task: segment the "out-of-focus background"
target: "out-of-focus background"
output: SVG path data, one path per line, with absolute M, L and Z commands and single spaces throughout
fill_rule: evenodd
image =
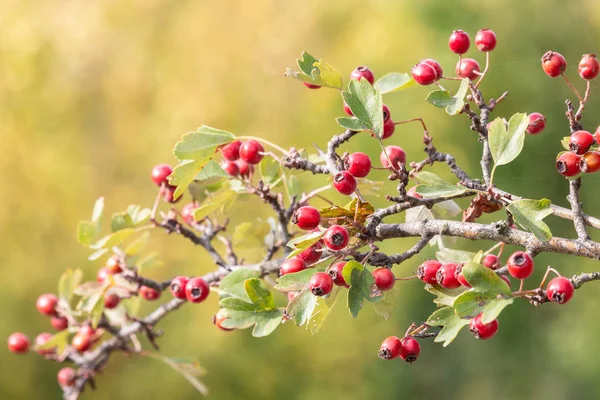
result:
M 563 114 L 565 97 L 575 98 L 560 79 L 549 79 L 541 70 L 539 59 L 548 48 L 561 52 L 569 62 L 567 74 L 578 88 L 584 87 L 575 70 L 581 54 L 598 52 L 600 4 L 593 1 L 376 1 L 177 1 L 159 0 L 111 1 L 3 0 L 0 9 L 0 276 L 1 338 L 18 329 L 33 337 L 40 331 L 52 331 L 48 320 L 37 313 L 34 302 L 40 293 L 55 291 L 57 279 L 66 267 L 82 267 L 90 280 L 102 262 L 87 262 L 88 251 L 77 244 L 74 230 L 79 219 L 88 218 L 95 198 L 106 197 L 108 215 L 133 203 L 150 206 L 156 190 L 148 175 L 153 164 L 174 161 L 170 150 L 182 134 L 204 124 L 247 135 L 260 135 L 281 145 L 311 148 L 313 142 L 323 147 L 330 136 L 340 131 L 333 118 L 343 114 L 340 96 L 335 90 L 310 90 L 281 74 L 304 49 L 329 62 L 347 76 L 359 63 L 370 66 L 378 77 L 391 71 L 406 72 L 421 58 L 434 57 L 451 73 L 458 58 L 446 48 L 450 31 L 464 28 L 473 36 L 482 27 L 492 28 L 498 35 L 498 47 L 492 54 L 492 70 L 482 87 L 488 99 L 509 90 L 509 99 L 496 109 L 498 116 L 537 111 L 546 114 L 549 126 L 540 136 L 527 137 L 525 150 L 512 165 L 498 169 L 497 184 L 526 197 L 545 197 L 566 206 L 567 183 L 554 170 L 553 161 L 568 130 Z M 567 306 L 546 305 L 537 310 L 523 302 L 508 308 L 500 317 L 500 331 L 492 341 L 475 341 L 465 330 L 449 348 L 423 340 L 421 357 L 414 365 L 379 360 L 376 353 L 383 337 L 402 334 L 411 321 L 423 321 L 435 307 L 419 282 L 400 282 L 401 294 L 392 319 L 386 323 L 368 307 L 353 321 L 341 302 L 316 337 L 288 323 L 267 338 L 253 339 L 248 331 L 222 333 L 209 322 L 218 305 L 214 297 L 201 306 L 186 306 L 160 323 L 167 333 L 160 341 L 162 353 L 178 356 L 197 356 L 208 373 L 204 378 L 214 399 L 400 398 L 409 399 L 555 399 L 600 397 L 597 302 L 600 285 L 587 284 Z M 196 398 L 200 396 L 183 378 L 156 360 L 116 356 L 97 381 L 98 391 L 84 393 L 87 399 Z M 477 175 L 479 145 L 464 116 L 451 117 L 423 102 L 428 89 L 418 88 L 384 97 L 395 120 L 423 116 L 439 149 L 451 153 L 468 172 Z M 0 399 L 53 399 L 61 397 L 55 374 L 60 367 L 33 354 L 16 356 L 0 350 Z M 164 279 L 177 274 L 201 274 L 214 268 L 201 250 L 179 238 L 155 232 L 152 241 L 166 265 L 148 272 L 153 278 Z M 549 263 L 567 275 L 599 269 L 598 262 L 544 254 L 536 259 L 538 277 Z M 401 126 L 388 142 L 405 147 L 410 162 L 422 159 L 419 126 Z M 597 212 L 599 176 L 586 176 L 582 196 L 588 210 Z M 365 151 L 378 158 L 377 142 L 362 134 L 344 149 Z M 593 131 L 600 121 L 596 113 L 600 93 L 594 93 L 582 123 Z M 410 276 L 422 260 L 434 254 L 429 250 L 394 269 L 397 276 Z M 248 220 L 247 209 L 269 211 L 255 202 L 242 202 L 232 216 L 233 222 Z M 555 235 L 573 237 L 570 222 L 548 219 Z M 410 240 L 398 240 L 384 245 L 384 250 L 398 253 L 412 244 Z M 458 247 L 476 251 L 492 244 L 457 242 Z M 324 183 L 308 175 L 301 183 L 308 190 Z M 482 54 L 472 49 L 469 55 L 483 62 Z M 347 199 L 331 192 L 328 196 L 341 203 Z M 385 205 L 383 197 L 370 199 L 378 205 Z

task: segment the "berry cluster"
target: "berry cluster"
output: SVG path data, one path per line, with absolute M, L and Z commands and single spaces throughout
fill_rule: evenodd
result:
M 565 138 L 564 141 L 568 145 L 569 151 L 559 153 L 556 160 L 556 168 L 559 173 L 565 177 L 574 178 L 578 177 L 582 173 L 592 173 L 600 170 L 600 148 L 597 146 L 600 141 L 600 125 L 593 136 L 590 132 L 583 130 L 574 131 L 570 136 Z
M 379 357 L 385 360 L 391 360 L 399 357 L 406 362 L 411 363 L 417 360 L 420 353 L 420 346 L 418 342 L 414 337 L 408 335 L 401 339 L 395 336 L 387 337 L 382 343 L 379 352 Z
M 221 148 L 221 153 L 223 160 L 221 166 L 226 173 L 233 177 L 240 177 L 246 179 L 251 177 L 254 171 L 254 166 L 260 163 L 264 157 L 265 153 L 265 150 L 261 143 L 256 140 L 252 139 L 244 142 L 236 140 L 226 145 Z

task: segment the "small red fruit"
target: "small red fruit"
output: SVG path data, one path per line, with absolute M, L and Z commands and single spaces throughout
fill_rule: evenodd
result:
M 475 38 L 475 43 L 478 49 L 483 52 L 487 52 L 491 51 L 495 48 L 497 43 L 495 34 L 492 30 L 488 29 L 482 29 L 478 31 L 478 32 Z
M 548 51 L 541 57 L 542 67 L 546 74 L 551 77 L 557 77 L 561 75 L 566 70 L 567 66 L 566 60 L 560 53 Z
M 346 262 L 339 262 L 334 264 L 329 268 L 328 272 L 333 281 L 334 284 L 338 286 L 343 286 L 348 288 L 349 286 L 347 282 L 345 280 L 343 276 L 343 270 L 346 264 Z
M 374 83 L 374 75 L 373 73 L 368 67 L 364 66 L 359 66 L 350 74 L 350 79 L 355 79 L 359 80 L 362 78 L 366 79 L 372 86 Z
M 450 36 L 449 41 L 449 47 L 451 51 L 457 54 L 462 54 L 466 53 L 469 49 L 470 45 L 470 38 L 468 34 L 462 30 L 454 30 Z
M 197 207 L 198 209 L 198 206 L 194 203 L 188 203 L 183 207 L 181 211 L 181 215 L 184 221 L 185 222 L 191 225 L 195 223 L 194 216 L 194 212 Z
M 37 335 L 35 339 L 35 343 L 36 347 L 42 346 L 50 340 L 53 336 L 51 333 L 44 332 Z M 55 352 L 55 348 L 43 349 L 38 348 L 37 350 L 38 354 L 43 355 L 51 354 Z
M 68 327 L 69 323 L 67 318 L 63 317 L 55 316 L 51 318 L 51 324 L 55 330 L 60 331 L 64 330 Z
M 43 294 L 37 299 L 36 306 L 38 310 L 41 314 L 48 315 L 56 315 L 56 307 L 58 303 L 58 298 L 53 294 Z
M 560 154 L 556 161 L 556 168 L 559 173 L 564 176 L 567 177 L 575 176 L 581 172 L 580 167 L 579 168 L 581 158 L 580 156 L 571 152 L 565 152 Z
M 253 165 L 260 163 L 264 156 L 264 148 L 261 143 L 255 140 L 249 140 L 241 144 L 240 151 L 240 158 L 247 163 Z
M 239 167 L 237 163 L 232 161 L 226 161 L 226 160 L 221 163 L 221 168 L 230 176 L 235 177 L 239 175 L 240 171 Z
M 481 69 L 479 63 L 475 60 L 471 58 L 464 58 L 458 62 L 456 66 L 456 72 L 458 76 L 472 80 L 476 79 L 480 76 L 479 73 Z
M 239 175 L 243 178 L 249 178 L 254 171 L 254 167 L 243 160 L 241 159 L 240 159 L 235 162 L 237 165 L 239 169 Z
M 345 164 L 348 172 L 354 176 L 358 178 L 362 178 L 366 177 L 369 173 L 371 169 L 372 165 L 370 157 L 366 154 L 361 152 L 351 153 L 346 159 Z
M 164 183 L 168 183 L 167 178 L 172 174 L 172 168 L 167 164 L 160 164 L 155 166 L 152 170 L 151 176 L 153 181 L 157 186 L 161 186 Z
M 541 113 L 535 112 L 528 115 L 529 120 L 529 124 L 526 130 L 527 133 L 533 135 L 537 134 L 543 131 L 545 127 L 546 121 L 545 117 Z
M 600 63 L 597 58 L 595 54 L 584 54 L 578 66 L 578 72 L 581 78 L 585 80 L 591 80 L 597 77 L 600 71 Z
M 242 142 L 239 140 L 234 140 L 234 141 L 222 147 L 221 150 L 222 157 L 226 160 L 231 161 L 235 161 L 239 158 L 240 154 L 239 153 Z
M 71 344 L 73 348 L 80 352 L 84 352 L 88 350 L 91 346 L 92 342 L 91 340 L 91 336 L 83 333 L 80 330 L 72 339 Z
M 380 154 L 380 161 L 382 165 L 386 168 L 390 168 L 390 162 L 391 160 L 391 165 L 395 169 L 400 169 L 401 164 L 406 164 L 406 155 L 403 149 L 398 146 L 391 145 L 385 147 L 385 151 Z M 390 160 L 389 161 L 386 156 L 386 152 Z
M 320 241 L 315 243 L 298 254 L 297 257 L 301 259 L 308 265 L 314 264 L 320 260 L 322 253 L 322 245 Z
M 24 334 L 19 332 L 15 332 L 9 336 L 8 341 L 8 348 L 11 352 L 19 354 L 23 354 L 27 352 L 29 348 L 30 343 L 28 337 Z
M 313 84 L 306 82 L 302 82 L 307 88 L 312 89 L 320 89 L 321 87 L 321 86 Z
M 417 277 L 423 282 L 428 284 L 433 285 L 437 284 L 437 273 L 442 265 L 439 261 L 435 260 L 427 260 L 421 264 L 418 268 L 417 273 Z
M 574 152 L 576 154 L 581 155 L 587 152 L 591 146 L 595 141 L 593 136 L 590 132 L 582 130 L 578 130 L 580 131 L 573 132 L 570 137 L 569 144 L 570 151 Z
M 112 255 L 107 261 L 105 267 L 108 273 L 111 274 L 117 274 L 122 272 L 123 270 L 119 257 L 115 255 Z
M 71 368 L 67 367 L 60 369 L 57 375 L 57 379 L 59 384 L 64 387 L 70 387 L 75 385 L 76 377 L 77 379 L 76 372 Z
M 448 263 L 442 265 L 437 272 L 436 277 L 437 284 L 447 289 L 460 288 L 461 284 L 456 277 L 456 272 L 458 265 L 454 263 Z
M 401 344 L 400 358 L 409 363 L 416 361 L 420 353 L 420 346 L 417 340 L 410 336 L 409 336 L 402 339 Z
M 377 268 L 372 273 L 375 283 L 379 290 L 384 291 L 390 290 L 394 287 L 395 283 L 395 277 L 391 270 L 387 268 Z
M 82 326 L 81 326 L 78 331 L 78 334 L 91 337 L 94 335 L 95 335 L 96 331 L 93 329 L 91 325 L 87 324 L 86 324 Z
M 333 179 L 333 184 L 335 189 L 340 193 L 346 195 L 350 195 L 356 190 L 357 182 L 353 175 L 346 171 L 341 171 L 336 174 Z
M 429 58 L 421 61 L 421 63 L 424 63 L 429 65 L 434 68 L 434 69 L 436 73 L 436 81 L 443 77 L 443 70 L 440 64 L 436 60 Z
M 193 303 L 199 303 L 203 301 L 209 296 L 210 290 L 207 282 L 203 278 L 199 277 L 195 277 L 188 280 L 185 289 L 187 300 Z
M 292 217 L 292 223 L 296 224 L 300 229 L 311 231 L 317 228 L 319 225 L 321 217 L 319 212 L 316 208 L 309 206 L 304 206 L 297 209 L 294 213 Z
M 468 282 L 464 276 L 463 271 L 462 272 L 463 265 L 459 265 L 457 269 L 456 270 L 455 276 L 458 281 L 459 281 L 461 285 L 465 287 L 470 288 L 472 287 L 470 283 Z
M 471 320 L 470 325 L 470 331 L 476 339 L 485 340 L 489 339 L 495 335 L 498 329 L 499 325 L 497 319 L 492 321 L 487 324 L 483 324 L 481 320 L 482 313 Z
M 230 328 L 226 328 L 222 326 L 222 324 L 226 319 L 227 321 L 227 317 L 225 317 L 221 311 L 218 311 L 213 317 L 213 324 L 217 326 L 220 330 L 225 331 L 231 331 L 234 329 Z
M 531 256 L 527 253 L 523 251 L 517 251 L 510 256 L 507 262 L 508 270 L 510 275 L 517 279 L 525 279 L 529 277 L 533 273 L 534 267 L 534 262 Z
M 582 156 L 579 165 L 580 171 L 588 173 L 592 173 L 600 170 L 600 153 L 596 151 L 592 151 L 587 153 Z
M 396 126 L 393 120 L 389 118 L 384 124 L 382 139 L 386 139 L 392 136 L 395 131 L 395 126 Z
M 379 357 L 385 360 L 389 360 L 399 357 L 402 347 L 402 342 L 398 337 L 394 336 L 390 336 L 385 339 L 382 343 L 378 355 Z
M 483 262 L 483 266 L 487 268 L 489 268 L 493 270 L 497 269 L 499 266 L 499 259 L 496 255 L 492 254 L 487 254 L 484 258 Z
M 344 102 L 343 107 L 344 112 L 348 115 L 350 116 L 354 116 L 354 115 L 347 103 Z
M 546 295 L 551 301 L 559 304 L 563 304 L 568 302 L 572 297 L 574 293 L 574 287 L 572 283 L 569 279 L 562 277 L 556 277 L 549 282 L 546 289 Z
M 102 267 L 104 268 L 100 268 L 97 273 L 97 282 L 103 283 L 110 274 L 107 269 L 108 268 Z
M 437 78 L 437 74 L 435 68 L 431 65 L 429 63 L 419 62 L 412 69 L 411 74 L 412 72 L 412 77 L 418 84 L 426 86 L 434 83 Z
M 342 226 L 338 225 L 333 225 L 328 228 L 324 235 L 323 240 L 325 244 L 329 249 L 334 250 L 341 250 L 346 247 L 349 241 L 349 234 L 346 228 Z
M 185 288 L 188 281 L 188 278 L 184 276 L 178 276 L 174 278 L 173 278 L 170 285 L 170 290 L 173 297 L 181 299 L 186 299 L 186 295 Z
M 141 286 L 139 290 L 139 294 L 145 299 L 151 301 L 156 300 L 160 297 L 161 293 L 161 292 L 153 288 L 146 286 Z
M 332 291 L 333 287 L 333 281 L 331 277 L 326 273 L 322 272 L 319 272 L 312 276 L 309 282 L 308 286 L 312 294 L 316 296 L 326 296 Z
M 163 199 L 167 202 L 172 203 L 177 203 L 182 197 L 180 196 L 179 198 L 175 199 L 174 193 L 175 195 L 176 186 L 175 186 L 168 185 L 161 189 L 161 194 L 163 195 Z
M 391 118 L 391 113 L 388 106 L 384 104 L 383 103 L 382 109 L 383 117 L 383 121 L 384 123 L 390 120 Z
M 121 299 L 118 295 L 114 294 L 106 294 L 104 297 L 104 307 L 107 309 L 112 309 L 116 308 L 119 304 Z
M 283 276 L 287 274 L 299 272 L 306 269 L 307 266 L 304 260 L 298 257 L 292 257 L 281 264 L 279 268 L 280 272 L 280 276 Z

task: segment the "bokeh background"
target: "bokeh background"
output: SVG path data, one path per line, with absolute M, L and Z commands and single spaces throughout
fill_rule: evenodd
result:
M 282 145 L 311 148 L 313 142 L 323 147 L 330 136 L 340 131 L 333 118 L 342 115 L 342 101 L 335 90 L 311 91 L 281 74 L 304 49 L 336 66 L 346 76 L 359 64 L 369 65 L 378 77 L 390 71 L 407 72 L 420 58 L 435 57 L 451 72 L 457 59 L 447 48 L 448 33 L 461 27 L 473 35 L 484 26 L 497 32 L 499 45 L 492 55 L 492 70 L 483 87 L 488 98 L 509 90 L 508 100 L 497 108 L 497 116 L 509 117 L 515 112 L 543 112 L 549 125 L 541 135 L 527 138 L 525 150 L 515 162 L 498 170 L 496 183 L 525 197 L 546 198 L 566 206 L 567 184 L 552 167 L 561 137 L 568 133 L 564 112 L 564 98 L 574 97 L 559 79 L 551 80 L 541 71 L 539 59 L 548 48 L 561 52 L 569 60 L 568 76 L 581 88 L 575 69 L 581 54 L 599 52 L 600 3 L 592 1 L 423 1 L 363 0 L 294 2 L 271 0 L 237 1 L 134 0 L 130 1 L 3 0 L 0 9 L 0 289 L 0 338 L 18 329 L 32 336 L 51 329 L 47 319 L 37 314 L 34 303 L 39 293 L 55 291 L 57 279 L 66 267 L 81 267 L 92 280 L 102 261 L 87 262 L 88 251 L 78 245 L 75 236 L 76 222 L 89 217 L 94 199 L 105 195 L 108 215 L 131 204 L 150 206 L 156 191 L 148 176 L 153 164 L 174 161 L 170 151 L 180 135 L 204 123 L 244 135 L 260 135 Z M 160 341 L 164 354 L 197 357 L 208 372 L 204 379 L 214 399 L 306 399 L 310 398 L 381 399 L 555 399 L 600 397 L 597 302 L 600 285 L 586 285 L 568 305 L 534 308 L 522 302 L 508 308 L 500 317 L 501 330 L 492 341 L 476 342 L 465 330 L 449 348 L 423 340 L 421 358 L 413 365 L 378 360 L 376 352 L 384 336 L 401 334 L 411 322 L 424 320 L 435 308 L 418 282 L 404 282 L 393 318 L 386 323 L 368 307 L 353 321 L 341 301 L 318 336 L 287 323 L 268 338 L 253 339 L 248 331 L 221 333 L 209 322 L 218 305 L 215 298 L 200 306 L 186 306 L 160 323 L 167 333 Z M 154 359 L 115 357 L 97 382 L 97 392 L 85 392 L 86 399 L 197 398 L 201 396 L 179 375 Z M 384 97 L 395 119 L 424 117 L 439 149 L 454 154 L 463 167 L 476 176 L 480 148 L 464 116 L 452 117 L 422 102 L 428 89 L 418 88 Z M 35 355 L 19 356 L 0 350 L 0 399 L 59 399 L 60 391 L 55 378 L 59 366 Z M 214 268 L 200 249 L 179 238 L 155 232 L 151 243 L 166 264 L 147 273 L 162 280 L 177 274 L 201 274 Z M 538 276 L 549 263 L 567 275 L 599 269 L 598 262 L 543 254 L 536 259 Z M 405 147 L 410 162 L 422 159 L 419 126 L 402 126 L 389 141 Z M 587 176 L 582 194 L 587 210 L 598 208 L 597 190 L 600 176 Z M 377 157 L 377 143 L 366 135 L 360 136 L 344 149 L 365 151 Z M 234 223 L 248 220 L 248 210 L 269 211 L 253 201 L 243 201 L 231 216 Z M 592 131 L 598 124 L 598 93 L 594 93 L 582 123 Z M 434 254 L 429 250 L 394 269 L 397 276 L 410 276 L 422 260 Z M 569 222 L 547 218 L 555 235 L 574 236 Z M 386 243 L 383 249 L 395 253 L 411 246 L 410 239 Z M 473 250 L 488 248 L 491 243 L 457 242 L 457 247 Z M 325 182 L 309 176 L 301 180 L 307 191 Z M 327 195 L 341 204 L 345 199 L 332 192 Z M 245 254 L 250 259 L 260 257 L 259 250 Z M 385 205 L 385 199 L 372 197 L 374 204 Z M 473 50 L 470 54 L 483 62 L 482 54 Z

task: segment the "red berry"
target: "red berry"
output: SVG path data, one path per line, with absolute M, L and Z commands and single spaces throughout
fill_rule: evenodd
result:
M 417 273 L 417 277 L 423 282 L 428 284 L 433 285 L 437 284 L 437 273 L 440 268 L 442 264 L 436 260 L 427 260 L 421 264 L 418 268 Z
M 564 152 L 557 157 L 556 164 L 556 168 L 559 173 L 564 176 L 567 177 L 575 176 L 581 172 L 579 167 L 581 158 L 580 156 L 571 152 Z
M 279 268 L 280 272 L 280 276 L 284 276 L 284 275 L 292 273 L 296 273 L 306 269 L 307 266 L 304 260 L 298 257 L 293 257 L 287 260 L 286 260 L 281 264 Z
M 346 195 L 350 195 L 356 190 L 357 182 L 354 176 L 347 171 L 341 171 L 336 174 L 333 179 L 333 184 L 336 190 L 340 193 Z
M 391 270 L 387 268 L 377 268 L 372 273 L 375 283 L 379 290 L 385 291 L 389 290 L 393 288 L 395 284 L 395 277 Z
M 181 196 L 177 199 L 175 199 L 174 193 L 175 195 L 176 186 L 167 185 L 162 189 L 161 190 L 161 194 L 163 195 L 163 199 L 168 202 L 170 203 L 174 203 L 178 202 L 181 198 Z
M 437 78 L 437 74 L 435 68 L 431 65 L 429 63 L 419 62 L 412 69 L 412 77 L 418 84 L 426 86 L 426 85 L 430 85 L 435 82 Z
M 334 284 L 338 286 L 343 286 L 348 288 L 349 286 L 347 282 L 345 280 L 343 276 L 343 270 L 346 264 L 346 262 L 339 262 L 332 265 L 331 266 L 328 271 L 329 274 L 332 279 Z
M 409 336 L 402 339 L 401 343 L 401 347 L 400 356 L 403 360 L 409 363 L 416 361 L 420 353 L 420 346 L 417 340 L 410 336 Z
M 361 152 L 351 153 L 346 159 L 345 164 L 348 172 L 354 176 L 358 178 L 362 178 L 366 177 L 369 173 L 372 165 L 370 157 L 366 154 Z
M 97 282 L 103 283 L 110 274 L 107 269 L 108 268 L 102 267 L 104 268 L 100 268 L 97 273 Z
M 322 86 L 312 84 L 307 82 L 302 82 L 307 88 L 312 89 L 320 89 L 321 87 Z
M 159 164 L 153 168 L 151 174 L 153 182 L 158 186 L 161 186 L 164 182 L 166 185 L 168 178 L 172 172 L 172 168 L 167 164 Z
M 239 175 L 243 178 L 249 178 L 254 171 L 254 167 L 243 160 L 241 159 L 240 159 L 235 162 L 237 165 L 239 169 Z
M 186 299 L 186 295 L 185 288 L 187 284 L 188 280 L 188 278 L 183 276 L 176 276 L 178 277 L 173 278 L 170 285 L 170 290 L 173 297 L 181 299 Z
M 492 321 L 487 324 L 482 324 L 481 318 L 482 314 L 480 314 L 471 320 L 470 325 L 470 331 L 476 339 L 485 340 L 489 339 L 495 335 L 498 329 L 499 325 L 497 319 Z
M 421 61 L 421 63 L 427 64 L 434 68 L 434 69 L 436 73 L 436 80 L 439 80 L 443 75 L 443 70 L 440 64 L 436 60 L 428 58 Z
M 383 103 L 382 109 L 383 117 L 383 121 L 384 123 L 390 120 L 391 118 L 391 113 L 388 106 L 384 104 Z
M 458 76 L 472 80 L 476 80 L 479 76 L 480 68 L 479 63 L 475 60 L 471 58 L 464 58 L 458 62 L 456 66 L 456 72 Z
M 250 140 L 243 143 L 240 148 L 240 158 L 247 163 L 253 165 L 260 163 L 264 156 L 264 148 L 261 143 L 255 140 Z
M 378 354 L 380 358 L 385 360 L 389 360 L 399 357 L 402 347 L 402 343 L 399 338 L 394 336 L 390 336 L 385 339 L 382 343 Z
M 230 176 L 235 177 L 239 175 L 240 171 L 239 167 L 237 163 L 232 161 L 223 161 L 221 164 L 221 168 Z
M 374 75 L 373 73 L 368 67 L 364 66 L 359 66 L 350 74 L 350 79 L 355 79 L 360 80 L 361 78 L 365 78 L 372 86 L 374 82 Z
M 292 223 L 296 224 L 300 229 L 311 231 L 317 228 L 319 225 L 321 217 L 319 212 L 316 208 L 309 206 L 304 206 L 297 209 L 294 213 L 292 217 Z
M 449 41 L 449 47 L 451 51 L 457 54 L 462 54 L 466 53 L 469 49 L 470 45 L 470 38 L 468 34 L 462 30 L 454 30 L 450 36 Z
M 193 303 L 199 303 L 203 301 L 209 296 L 210 290 L 208 284 L 204 279 L 199 277 L 195 277 L 188 280 L 185 289 L 187 300 Z
M 600 153 L 596 151 L 592 151 L 587 153 L 582 156 L 579 165 L 580 171 L 588 173 L 592 173 L 600 170 Z
M 382 165 L 386 168 L 390 168 L 390 160 L 392 165 L 394 169 L 400 169 L 401 164 L 406 164 L 406 155 L 404 151 L 401 147 L 397 146 L 390 145 L 390 146 L 385 147 L 385 152 L 380 153 L 380 161 Z M 389 158 L 389 162 L 385 154 L 386 152 Z
M 348 115 L 350 116 L 354 116 L 354 115 L 349 106 L 344 101 L 343 108 L 344 112 Z
M 528 115 L 529 120 L 529 124 L 526 131 L 529 134 L 534 135 L 543 131 L 546 124 L 546 119 L 541 113 L 535 112 Z
M 447 289 L 460 288 L 461 284 L 456 277 L 456 272 L 458 265 L 454 263 L 448 263 L 442 265 L 437 272 L 436 277 L 437 284 Z
M 194 216 L 194 212 L 196 208 L 198 208 L 196 204 L 194 203 L 188 203 L 182 208 L 181 213 L 182 219 L 187 223 L 191 225 L 195 223 Z
M 410 188 L 406 191 L 407 196 L 413 197 L 418 199 L 422 199 L 423 197 L 423 196 L 416 192 L 416 190 L 417 186 L 414 186 Z
M 58 298 L 53 294 L 43 294 L 37 299 L 36 306 L 38 310 L 41 314 L 48 315 L 56 315 L 56 307 L 58 303 Z
M 82 326 L 81 326 L 78 331 L 78 334 L 91 337 L 94 335 L 95 335 L 96 331 L 93 329 L 91 325 L 87 324 L 86 324 Z
M 487 254 L 484 258 L 483 262 L 483 266 L 494 270 L 498 268 L 499 266 L 499 259 L 496 255 L 492 254 Z
M 57 379 L 59 384 L 64 387 L 70 387 L 75 385 L 76 377 L 77 379 L 76 372 L 71 368 L 67 367 L 60 369 L 57 375 Z
M 312 276 L 309 282 L 308 286 L 312 294 L 316 296 L 326 296 L 332 291 L 333 287 L 333 281 L 331 277 L 326 273 L 322 272 L 319 272 Z
M 521 251 L 517 251 L 510 256 L 507 262 L 508 271 L 510 275 L 517 279 L 525 279 L 529 277 L 533 272 L 534 268 L 534 262 L 532 258 L 528 253 Z
M 120 260 L 118 256 L 114 255 L 109 258 L 106 263 L 105 267 L 108 273 L 111 274 L 117 274 L 122 272 L 123 270 Z
M 395 131 L 395 126 L 396 126 L 393 120 L 389 118 L 384 124 L 382 139 L 386 139 L 392 136 Z
M 139 290 L 139 294 L 145 299 L 151 301 L 156 300 L 160 297 L 161 293 L 161 292 L 153 288 L 146 286 L 141 286 Z
M 51 324 L 55 330 L 60 331 L 64 330 L 68 327 L 69 323 L 67 318 L 55 316 L 51 318 Z
M 240 140 L 236 140 L 226 145 L 221 148 L 221 152 L 222 156 L 225 160 L 232 161 L 238 160 L 240 155 L 239 153 L 242 142 Z
M 91 336 L 80 332 L 78 332 L 72 339 L 71 344 L 73 348 L 80 352 L 84 352 L 88 350 L 91 346 L 92 342 L 91 340 Z
M 546 74 L 551 77 L 557 77 L 561 75 L 567 68 L 567 64 L 565 59 L 560 53 L 548 51 L 541 57 L 542 67 Z
M 580 131 L 573 132 L 570 137 L 569 143 L 569 147 L 571 151 L 575 153 L 580 155 L 586 153 L 594 142 L 594 137 L 590 132 L 582 130 L 578 130 Z
M 28 337 L 24 334 L 19 332 L 15 332 L 9 336 L 8 341 L 8 348 L 11 352 L 21 354 L 25 353 L 28 351 L 30 343 Z
M 584 54 L 579 64 L 578 68 L 578 72 L 581 78 L 585 80 L 591 80 L 598 76 L 598 74 L 600 71 L 600 63 L 597 58 L 595 54 Z
M 320 260 L 322 253 L 322 245 L 320 241 L 315 243 L 298 254 L 297 257 L 304 261 L 308 265 L 314 264 Z
M 226 328 L 222 326 L 222 324 L 227 318 L 223 315 L 224 314 L 220 311 L 213 316 L 213 324 L 217 326 L 220 330 L 225 331 L 231 331 L 234 329 L 230 328 Z
M 44 332 L 36 336 L 35 340 L 35 344 L 37 347 L 42 346 L 48 342 L 53 336 L 51 333 Z M 37 350 L 38 354 L 42 355 L 51 354 L 55 352 L 55 348 L 44 349 L 40 349 L 38 348 Z
M 569 279 L 562 277 L 556 277 L 549 282 L 546 289 L 546 295 L 551 301 L 559 304 L 563 304 L 568 302 L 572 297 L 574 293 L 574 287 L 572 283 Z
M 470 288 L 472 287 L 470 283 L 468 282 L 464 276 L 462 271 L 463 265 L 459 265 L 457 269 L 456 270 L 455 275 L 456 279 L 460 282 L 461 285 L 465 287 Z
M 475 43 L 478 49 L 483 52 L 488 52 L 493 50 L 496 46 L 496 35 L 492 30 L 488 29 L 482 29 L 478 31 L 478 32 L 475 38 Z
M 323 240 L 325 244 L 329 249 L 334 250 L 341 250 L 346 247 L 349 241 L 349 234 L 346 228 L 342 226 L 338 225 L 333 225 L 328 228 L 324 235 Z
M 114 294 L 106 294 L 104 297 L 104 307 L 107 309 L 112 309 L 116 308 L 119 304 L 121 299 L 118 295 Z

